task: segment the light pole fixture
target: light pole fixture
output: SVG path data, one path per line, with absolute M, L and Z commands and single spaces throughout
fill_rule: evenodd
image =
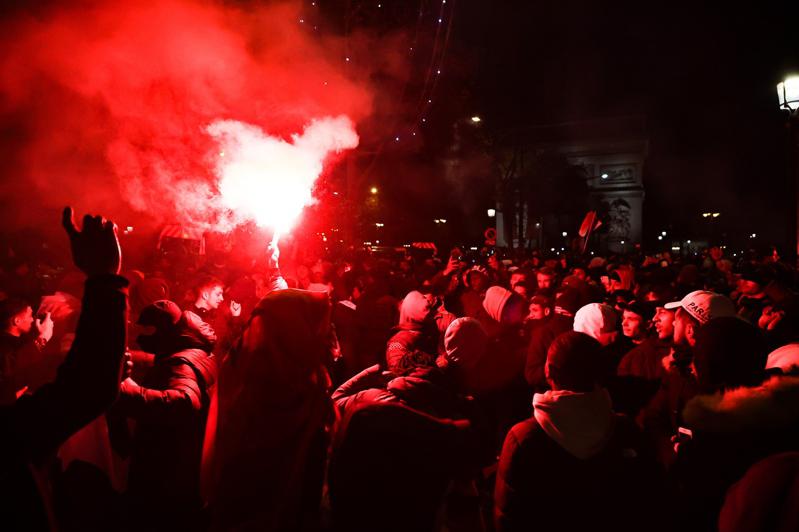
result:
M 791 162 L 787 182 L 789 193 L 789 215 L 787 231 L 788 241 L 788 248 L 794 259 L 799 257 L 799 76 L 793 74 L 777 84 L 779 108 L 788 111 L 788 131 L 790 142 L 790 148 Z
M 777 89 L 780 108 L 795 112 L 799 107 L 799 76 L 793 76 L 785 78 L 785 80 L 777 84 Z

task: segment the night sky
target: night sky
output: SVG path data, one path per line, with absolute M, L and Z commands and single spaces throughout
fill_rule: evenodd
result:
M 701 3 L 675 2 L 655 4 L 647 2 L 521 1 L 505 2 L 459 2 L 457 42 L 465 50 L 477 50 L 472 97 L 491 127 L 500 129 L 516 125 L 558 123 L 572 120 L 631 115 L 645 115 L 651 147 L 645 173 L 645 232 L 657 231 L 668 222 L 689 236 L 691 226 L 701 222 L 701 211 L 720 211 L 723 231 L 747 233 L 757 232 L 774 241 L 783 237 L 786 164 L 785 114 L 777 110 L 776 83 L 799 66 L 799 35 L 795 30 L 797 3 L 712 7 Z
M 451 156 L 456 125 L 476 114 L 483 118 L 481 136 L 498 139 L 511 128 L 637 115 L 645 119 L 650 153 L 645 168 L 644 240 L 667 227 L 682 238 L 701 238 L 702 211 L 721 212 L 717 230 L 736 240 L 755 231 L 764 241 L 782 242 L 786 224 L 788 153 L 786 115 L 777 109 L 776 84 L 789 72 L 799 72 L 799 34 L 795 31 L 799 2 L 714 7 L 693 2 L 574 1 L 382 0 L 306 0 L 292 4 L 299 16 L 284 23 L 303 26 L 310 38 L 322 43 L 331 67 L 354 82 L 368 88 L 374 100 L 371 116 L 357 119 L 361 142 L 352 167 L 358 175 L 361 193 L 376 184 L 381 191 L 377 214 L 396 243 L 407 238 L 435 238 L 483 230 L 485 206 L 491 206 L 490 157 L 479 143 L 464 141 L 460 154 L 483 180 L 456 182 L 443 178 L 441 161 Z M 33 107 L 8 111 L 1 117 L 7 154 L 6 183 L 24 173 L 24 162 L 14 161 L 16 146 L 28 141 L 21 135 Z M 64 6 L 77 6 L 93 2 L 15 1 L 2 3 L 0 17 L 8 22 L 27 12 L 41 17 Z M 224 2 L 183 2 L 245 11 L 271 2 L 232 0 Z M 435 228 L 432 219 L 446 216 L 455 222 L 446 228 Z M 61 90 L 45 84 L 38 87 L 44 98 Z M 438 29 L 452 29 L 449 40 L 436 39 Z M 442 69 L 433 86 L 426 82 L 432 69 Z M 103 147 L 90 153 L 102 168 Z M 14 40 L 6 37 L 3 43 L 13 51 Z M 285 89 L 304 80 L 292 80 L 281 85 Z

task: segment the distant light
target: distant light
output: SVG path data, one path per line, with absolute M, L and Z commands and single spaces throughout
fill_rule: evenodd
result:
M 424 122 L 426 122 L 426 118 L 423 117 L 421 121 Z
M 663 236 L 659 235 L 658 238 L 659 241 L 662 241 L 663 240 Z
M 594 252 L 592 251 L 589 253 L 592 255 L 594 255 Z
M 375 222 L 375 226 L 379 228 L 380 228 L 384 227 L 384 223 L 377 222 L 376 224 Z
M 377 187 L 371 187 L 370 191 L 373 195 L 378 193 L 378 191 Z
M 346 62 L 349 62 L 350 60 L 349 56 L 348 58 L 347 56 L 345 59 Z
M 609 175 L 607 173 L 603 173 L 602 175 L 601 173 L 601 179 L 608 179 Z
M 471 117 L 471 121 L 474 123 L 478 123 L 482 120 L 480 116 L 479 116 L 476 115 Z
M 563 233 L 562 231 L 562 236 L 565 237 L 569 236 L 568 235 L 568 234 L 565 230 Z
M 438 224 L 441 222 L 439 221 L 441 220 L 437 219 L 432 220 L 434 221 L 434 223 Z
M 333 195 L 337 196 L 339 194 L 336 190 L 335 192 L 334 190 Z
M 662 236 L 666 236 L 667 234 L 667 232 L 666 231 L 662 231 L 661 234 Z
M 134 228 L 133 226 L 127 226 L 126 228 L 126 232 L 131 233 L 129 232 L 133 232 Z
M 479 249 L 476 247 L 470 247 L 470 250 L 472 251 L 476 251 Z
M 380 240 L 376 240 L 375 242 L 376 244 L 380 244 Z
M 496 216 L 496 210 L 492 208 L 491 208 L 487 210 L 487 215 L 492 218 Z
M 428 99 L 428 103 L 432 103 L 432 99 Z
M 396 142 L 399 142 L 400 138 L 399 136 L 396 136 L 395 139 Z
M 300 18 L 302 19 L 299 19 L 300 24 L 301 23 L 304 23 L 304 19 Z
M 219 155 L 220 157 L 224 157 L 225 156 L 225 152 L 224 151 L 220 151 Z
M 437 69 L 436 74 L 441 74 L 441 70 L 439 69 Z
M 713 212 L 715 213 L 712 213 L 712 217 L 715 218 L 719 217 L 720 215 L 721 214 L 717 212 Z
M 621 240 L 620 244 L 621 243 L 623 245 L 625 245 L 625 240 Z
M 691 244 L 691 240 L 690 239 L 686 241 L 687 244 Z
M 442 21 L 442 18 L 439 18 L 438 21 L 438 23 L 442 23 L 443 19 Z
M 753 239 L 757 237 L 756 233 L 752 233 L 749 237 Z
M 445 219 L 440 219 L 440 222 L 443 224 L 447 223 L 447 220 Z
M 554 249 L 556 248 L 552 247 L 551 250 L 553 252 L 556 250 Z
M 799 107 L 799 76 L 792 76 L 787 78 L 782 82 L 777 85 L 778 99 L 780 108 L 787 109 L 794 111 Z
M 680 249 L 680 247 L 678 246 L 672 246 L 671 250 L 674 251 L 679 251 Z
M 540 223 L 536 223 L 535 226 L 537 228 L 539 228 L 541 224 Z
M 703 213 L 702 216 L 706 218 L 711 216 L 711 213 Z

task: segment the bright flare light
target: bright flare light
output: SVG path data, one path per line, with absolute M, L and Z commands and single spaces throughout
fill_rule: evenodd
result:
M 207 131 L 218 143 L 220 150 L 226 155 L 217 159 L 215 172 L 219 180 L 218 185 L 223 205 L 233 211 L 237 218 L 254 220 L 259 226 L 273 229 L 275 233 L 274 245 L 278 236 L 289 231 L 296 222 L 304 207 L 313 203 L 312 191 L 315 182 L 323 170 L 323 163 L 330 153 L 355 148 L 358 144 L 359 138 L 350 119 L 346 116 L 328 117 L 311 121 L 301 134 L 293 134 L 290 143 L 281 138 L 267 135 L 259 127 L 232 120 L 217 121 L 208 126 Z

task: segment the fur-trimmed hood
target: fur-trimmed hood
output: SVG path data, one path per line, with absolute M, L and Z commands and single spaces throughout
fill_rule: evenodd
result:
M 740 388 L 711 395 L 698 395 L 688 402 L 683 412 L 685 423 L 693 430 L 714 433 L 737 433 L 756 430 L 767 430 L 796 429 L 799 425 L 799 377 L 790 377 L 778 376 L 771 379 L 756 387 Z

